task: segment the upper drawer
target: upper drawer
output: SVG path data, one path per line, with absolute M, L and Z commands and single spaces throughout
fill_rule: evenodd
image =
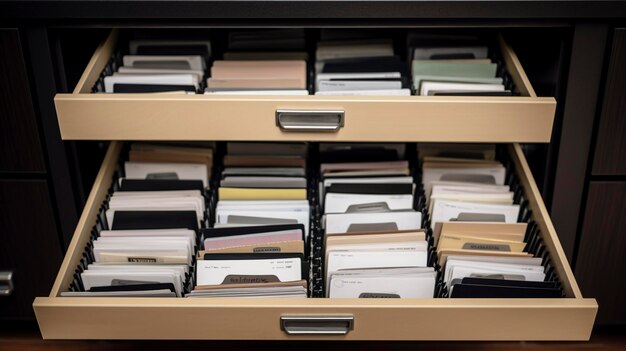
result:
M 382 97 L 372 96 L 236 96 L 196 95 L 92 93 L 92 88 L 117 48 L 118 30 L 114 30 L 96 50 L 72 94 L 56 94 L 55 102 L 62 138 L 68 140 L 269 140 L 346 141 L 416 141 L 485 142 L 550 142 L 556 105 L 553 97 L 537 97 L 514 51 L 504 40 L 499 39 L 502 61 L 521 96 L 507 97 L 433 96 Z

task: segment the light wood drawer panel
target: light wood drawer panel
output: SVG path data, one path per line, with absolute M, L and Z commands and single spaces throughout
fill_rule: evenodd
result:
M 40 297 L 35 300 L 34 307 L 43 337 L 48 339 L 325 339 L 366 340 L 587 340 L 591 333 L 597 309 L 596 300 L 583 298 L 571 271 L 519 145 L 511 144 L 508 148 L 536 221 L 543 235 L 544 243 L 550 251 L 552 262 L 559 276 L 567 298 L 559 299 L 286 299 L 239 299 L 229 298 L 207 299 L 153 298 L 78 298 L 58 297 L 59 292 L 68 288 L 97 215 L 99 207 L 109 188 L 122 146 L 120 142 L 112 142 L 90 195 L 63 263 L 49 297 Z M 280 316 L 350 316 L 354 318 L 353 328 L 345 335 L 289 335 L 281 329 Z
M 299 339 L 352 340 L 588 340 L 597 306 L 594 300 L 584 299 L 535 300 L 489 299 L 438 299 L 368 300 L 348 299 L 344 301 L 325 299 L 138 299 L 76 298 L 39 298 L 36 304 L 37 317 L 44 339 L 211 339 L 234 340 L 295 340 Z M 280 316 L 354 316 L 354 328 L 345 335 L 288 335 L 280 329 Z
M 56 95 L 55 101 L 62 138 L 68 140 L 297 140 L 320 141 L 445 141 L 468 142 L 548 142 L 551 136 L 556 104 L 553 97 L 537 97 L 514 51 L 504 40 L 500 40 L 503 61 L 521 96 L 507 97 L 456 97 L 434 96 L 384 97 L 254 96 L 178 95 L 164 94 L 92 94 L 91 89 L 116 48 L 117 33 L 115 29 L 108 38 L 98 47 L 73 93 Z M 345 124 L 335 132 L 284 132 L 276 125 L 276 112 L 280 109 L 305 110 L 344 110 Z

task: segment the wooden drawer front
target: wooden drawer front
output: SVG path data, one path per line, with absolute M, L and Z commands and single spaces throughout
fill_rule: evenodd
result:
M 116 47 L 117 32 L 113 31 L 109 37 L 96 51 L 73 93 L 56 95 L 55 101 L 62 138 L 68 140 L 295 140 L 322 141 L 443 141 L 466 142 L 546 142 L 550 140 L 556 104 L 555 98 L 537 97 L 514 51 L 501 39 L 500 43 L 503 60 L 509 73 L 522 96 L 506 97 L 456 97 L 434 96 L 384 97 L 269 96 L 228 96 L 149 94 L 92 94 L 91 90 Z M 345 124 L 335 132 L 284 132 L 277 126 L 276 111 L 284 109 L 306 111 L 344 111 Z
M 81 259 L 82 249 L 87 242 L 101 203 L 107 194 L 122 146 L 113 141 L 94 185 L 55 283 L 49 296 L 35 299 L 34 307 L 43 337 L 47 339 L 273 339 L 390 340 L 589 340 L 597 308 L 596 300 L 583 298 L 573 276 L 519 145 L 511 144 L 508 148 L 536 222 L 543 236 L 544 243 L 551 253 L 552 264 L 560 278 L 566 298 L 556 299 L 329 299 L 320 298 L 300 299 L 247 299 L 225 298 L 203 299 L 167 298 L 79 298 L 59 297 L 59 292 L 68 289 L 75 268 Z M 354 321 L 344 334 L 317 334 L 289 335 L 281 327 L 281 317 L 304 317 L 350 317 Z
M 205 299 L 164 299 L 40 298 L 36 300 L 36 312 L 43 337 L 47 339 L 185 339 L 274 340 L 304 339 L 329 340 L 589 340 L 597 305 L 591 299 L 529 300 L 494 299 L 466 300 L 433 299 L 377 300 L 368 301 L 353 299 L 342 301 L 326 299 Z M 280 327 L 280 316 L 354 316 L 354 328 L 345 335 L 287 335 Z

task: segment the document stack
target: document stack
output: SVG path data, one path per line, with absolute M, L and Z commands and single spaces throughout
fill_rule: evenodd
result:
M 322 40 L 317 43 L 315 70 L 315 95 L 342 95 L 346 96 L 367 95 L 390 96 L 406 96 L 411 95 L 407 77 L 408 73 L 406 63 L 394 51 L 393 41 L 389 39 L 360 39 L 348 40 L 343 39 L 339 40 Z
M 374 148 L 366 146 L 332 146 L 322 146 L 322 156 L 325 161 L 320 167 L 320 194 L 323 199 L 325 236 L 325 286 L 326 296 L 332 298 L 387 297 L 433 297 L 436 274 L 433 267 L 427 267 L 428 246 L 422 226 L 422 214 L 413 209 L 415 186 L 407 161 L 403 160 L 404 145 L 384 145 Z M 386 157 L 368 162 L 341 162 L 347 154 L 353 153 L 352 159 L 360 159 L 359 155 L 390 155 L 389 151 L 395 152 L 400 151 L 399 156 L 390 160 Z
M 477 37 L 458 35 L 453 36 L 433 34 L 409 33 L 408 38 L 409 55 L 411 62 L 411 73 L 413 81 L 413 88 L 416 95 L 434 96 L 508 96 L 512 95 L 512 91 L 507 87 L 500 71 L 500 65 L 490 58 L 493 54 L 487 45 Z
M 108 93 L 145 93 L 156 92 L 183 93 L 196 93 L 203 85 L 204 78 L 206 74 L 207 64 L 211 57 L 211 42 L 207 40 L 130 40 L 129 45 L 129 53 L 121 58 L 121 66 L 111 75 L 104 77 L 104 91 Z
M 310 213 L 306 182 L 307 145 L 303 143 L 285 144 L 228 143 L 218 195 L 219 200 L 216 209 L 216 222 L 213 228 L 204 230 L 204 250 L 198 263 L 196 287 L 189 297 L 307 297 L 307 281 L 309 274 L 308 251 L 305 246 L 309 232 Z
M 129 154 L 129 160 L 123 164 L 124 175 L 119 181 L 105 206 L 104 218 L 106 223 L 89 245 L 91 249 L 89 255 L 91 263 L 85 265 L 79 280 L 82 289 L 62 293 L 63 296 L 137 296 L 152 297 L 183 296 L 193 285 L 193 270 L 197 246 L 197 232 L 206 225 L 208 214 L 205 194 L 212 166 L 213 150 L 209 148 L 143 144 L 132 144 Z
M 528 224 L 520 221 L 521 205 L 514 200 L 518 197 L 506 182 L 507 171 L 504 165 L 496 159 L 496 145 L 432 144 L 418 144 L 418 153 L 422 171 L 422 178 L 430 214 L 430 223 L 442 276 L 450 297 L 480 298 L 505 297 L 561 297 L 561 291 L 556 282 L 546 281 L 546 269 L 543 265 L 544 260 L 527 251 L 527 234 Z
M 308 95 L 307 82 L 307 63 L 308 55 L 305 50 L 305 32 L 300 29 L 282 29 L 250 32 L 230 32 L 228 38 L 228 51 L 224 53 L 222 60 L 215 60 L 210 70 L 210 76 L 207 80 L 207 86 L 205 93 L 210 94 L 231 95 Z

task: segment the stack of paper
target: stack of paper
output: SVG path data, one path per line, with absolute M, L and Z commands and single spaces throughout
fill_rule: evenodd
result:
M 303 30 L 295 29 L 285 29 L 248 32 L 229 32 L 228 43 L 229 50 L 223 54 L 223 60 L 215 60 L 210 70 L 210 76 L 207 80 L 207 87 L 205 93 L 210 94 L 230 95 L 234 94 L 263 95 L 308 95 L 307 84 L 307 62 L 308 56 L 305 50 L 305 38 Z
M 282 144 L 278 143 L 227 143 L 227 153 L 224 158 L 224 168 L 218 191 L 219 200 L 216 211 L 216 227 L 247 225 L 284 224 L 302 224 L 305 228 L 305 235 L 308 235 L 309 221 L 309 203 L 307 198 L 306 175 L 306 163 L 307 145 L 303 143 Z
M 431 144 L 418 144 L 418 153 L 422 169 L 423 185 L 427 196 L 434 241 L 440 265 L 443 269 L 443 278 L 451 297 L 560 297 L 560 291 L 553 282 L 544 282 L 545 276 L 541 258 L 535 258 L 531 253 L 525 252 L 527 223 L 518 223 L 520 205 L 514 203 L 514 194 L 505 183 L 506 170 L 502 164 L 495 159 L 495 145 Z
M 196 297 L 262 297 L 269 298 L 273 297 L 288 298 L 307 298 L 307 284 L 306 280 L 298 280 L 289 282 L 269 282 L 262 285 L 255 283 L 245 283 L 233 285 L 217 285 L 197 286 L 187 297 L 193 298 Z
M 190 274 L 197 248 L 197 231 L 204 226 L 208 215 L 204 193 L 212 163 L 213 151 L 207 148 L 144 144 L 132 144 L 129 154 L 129 160 L 124 165 L 124 177 L 120 179 L 120 186 L 111 196 L 106 205 L 105 218 L 109 230 L 102 230 L 94 241 L 92 255 L 94 260 L 80 276 L 85 292 L 66 292 L 65 296 L 181 296 L 193 286 Z
M 331 297 L 433 297 L 435 278 L 433 267 L 427 267 L 428 245 L 421 227 L 421 213 L 413 210 L 415 186 L 406 160 L 390 161 L 321 163 L 320 193 L 323 198 L 325 237 L 325 262 L 326 296 Z M 326 149 L 322 156 L 328 161 L 333 161 L 332 149 Z M 346 152 L 346 146 L 337 146 L 338 159 L 342 159 Z M 356 156 L 360 153 L 357 144 L 349 148 Z M 392 145 L 388 149 L 396 151 L 396 147 Z
M 186 289 L 186 284 L 196 247 L 195 231 L 184 229 L 167 230 L 155 229 L 153 230 L 133 230 L 103 231 L 98 239 L 93 242 L 94 248 L 95 263 L 88 265 L 87 270 L 82 273 L 81 277 L 85 290 L 98 292 L 109 291 L 113 292 L 128 291 L 138 295 L 138 290 L 143 292 L 146 287 L 141 285 L 153 285 L 148 291 L 164 289 L 173 286 L 175 295 L 180 297 Z M 136 289 L 130 289 L 130 285 L 136 286 Z M 122 290 L 114 288 L 122 285 Z
M 304 226 L 300 224 L 280 224 L 278 225 L 258 225 L 207 229 L 203 231 L 204 241 L 204 251 L 200 252 L 197 273 L 197 285 L 189 296 L 197 297 L 307 297 L 307 283 L 305 279 L 308 273 L 305 257 L 304 240 Z
M 305 243 L 309 234 L 310 211 L 307 196 L 306 163 L 307 145 L 302 143 L 283 144 L 275 143 L 227 143 L 227 153 L 224 157 L 224 169 L 220 183 L 214 228 L 203 230 L 204 248 L 198 261 L 197 284 L 190 297 L 307 297 L 308 261 L 305 257 Z
M 129 162 L 125 163 L 125 174 L 119 180 L 120 191 L 155 191 L 196 190 L 202 193 L 208 187 L 213 167 L 213 150 L 214 146 L 211 142 L 193 146 L 175 146 L 167 144 L 153 144 L 135 143 L 131 145 L 128 157 Z
M 511 91 L 505 88 L 502 77 L 498 76 L 498 63 L 491 61 L 489 47 L 477 38 L 469 36 L 426 35 L 419 33 L 410 33 L 408 37 L 408 47 L 411 59 L 411 72 L 413 80 L 413 87 L 417 95 L 475 95 L 504 96 L 511 95 Z
M 315 95 L 359 95 L 406 96 L 411 95 L 407 79 L 407 70 L 405 62 L 394 52 L 392 39 L 356 39 L 354 40 L 324 40 L 317 43 L 315 70 Z
M 207 88 L 206 93 L 223 94 L 262 94 L 285 95 L 308 95 L 306 88 L 307 77 L 306 72 L 306 61 L 302 60 L 216 60 L 211 67 L 210 76 L 207 80 Z
M 211 56 L 211 44 L 209 40 L 131 40 L 129 44 L 129 54 L 122 57 L 122 66 L 113 74 L 104 78 L 105 92 L 114 93 L 178 92 L 183 93 L 188 92 L 195 93 L 201 86 L 206 73 L 207 63 Z

